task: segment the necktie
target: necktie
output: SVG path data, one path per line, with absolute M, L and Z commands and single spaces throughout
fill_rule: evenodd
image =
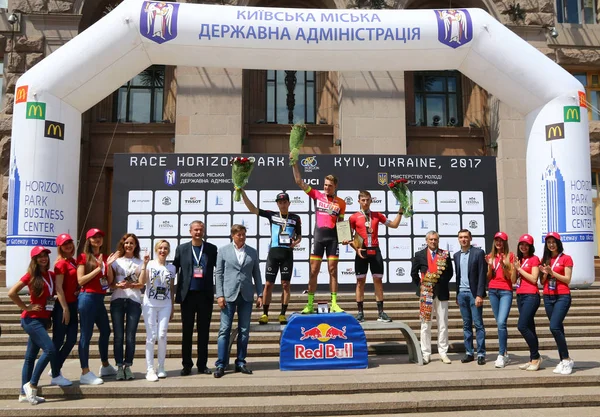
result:
M 432 260 L 436 259 L 435 258 L 435 253 L 433 250 L 431 253 Z

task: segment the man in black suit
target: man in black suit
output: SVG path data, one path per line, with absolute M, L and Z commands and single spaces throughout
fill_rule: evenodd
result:
M 196 364 L 198 369 L 198 373 L 210 375 L 211 371 L 207 368 L 209 333 L 214 301 L 213 274 L 217 257 L 217 246 L 204 241 L 205 225 L 200 221 L 195 221 L 190 224 L 190 233 L 193 241 L 178 246 L 173 264 L 177 271 L 176 302 L 180 304 L 182 319 L 182 365 L 181 376 L 190 375 L 193 366 L 192 355 L 192 335 L 197 315 L 197 344 L 198 358 Z
M 454 261 L 456 273 L 456 279 L 457 295 L 456 302 L 459 307 L 463 321 L 463 329 L 466 354 L 461 360 L 463 364 L 474 360 L 473 334 L 473 324 L 475 324 L 477 345 L 477 361 L 480 366 L 486 364 L 485 331 L 482 314 L 483 300 L 485 295 L 487 267 L 484 251 L 471 245 L 472 236 L 470 231 L 462 228 L 457 236 L 462 249 L 454 254 Z
M 448 252 L 439 249 L 439 234 L 434 231 L 429 231 L 426 236 L 427 247 L 415 253 L 412 263 L 411 275 L 413 283 L 417 286 L 417 293 L 420 297 L 421 335 L 420 340 L 424 363 L 429 363 L 431 355 L 431 331 L 432 325 L 431 318 L 436 314 L 438 331 L 438 352 L 442 361 L 448 365 L 452 361 L 447 357 L 448 345 L 448 316 L 449 282 L 453 274 L 452 264 Z M 432 290 L 426 283 L 435 281 Z

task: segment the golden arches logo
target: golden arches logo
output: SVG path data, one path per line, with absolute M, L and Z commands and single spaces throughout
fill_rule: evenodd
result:
M 17 88 L 15 96 L 15 104 L 16 104 L 27 101 L 28 91 L 28 86 L 22 86 Z
M 580 122 L 580 107 L 578 106 L 565 106 L 564 109 L 564 121 L 567 122 Z
M 45 137 L 57 139 L 62 140 L 64 139 L 65 124 L 53 121 L 45 121 L 45 125 L 44 134 Z
M 549 141 L 558 139 L 562 139 L 565 137 L 564 134 L 564 123 L 558 123 L 556 124 L 546 125 L 545 130 L 546 136 L 546 140 Z
M 46 103 L 38 102 L 27 102 L 26 117 L 28 119 L 35 119 L 44 120 L 45 118 Z

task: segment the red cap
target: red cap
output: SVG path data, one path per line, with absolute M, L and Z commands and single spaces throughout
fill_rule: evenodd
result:
M 508 241 L 508 237 L 506 233 L 502 232 L 497 232 L 494 237 L 494 239 L 499 238 L 505 241 Z
M 557 240 L 561 240 L 559 233 L 555 232 L 549 232 L 546 236 L 545 238 L 552 237 L 556 239 Z
M 31 249 L 30 256 L 32 258 L 44 252 L 50 254 L 51 251 L 48 249 L 42 246 L 36 246 Z
M 57 246 L 61 246 L 66 243 L 70 241 L 73 241 L 72 237 L 68 234 L 64 233 L 66 234 L 61 234 L 57 236 L 56 240 L 56 244 Z
M 102 230 L 95 228 L 91 228 L 93 229 L 89 229 L 86 234 L 86 239 L 88 239 L 96 235 L 96 234 L 100 234 L 101 236 L 105 236 L 105 234 Z
M 520 237 L 518 242 L 520 243 L 523 242 L 530 244 L 528 245 L 533 245 L 534 243 L 534 239 L 531 235 L 527 234 L 525 234 Z

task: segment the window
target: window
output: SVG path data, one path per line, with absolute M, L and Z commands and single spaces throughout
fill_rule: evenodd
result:
M 585 72 L 581 73 L 573 73 L 574 77 L 580 81 L 586 90 L 586 96 L 589 119 L 592 120 L 600 120 L 600 72 L 596 73 L 590 72 Z
M 596 24 L 596 18 L 597 0 L 557 0 L 557 21 L 560 23 L 587 24 Z
M 316 71 L 282 71 L 268 70 L 266 77 L 267 94 L 266 119 L 267 123 L 282 124 L 290 124 L 300 122 L 308 124 L 314 124 L 316 117 Z M 288 101 L 288 84 L 293 92 L 293 100 Z
M 164 84 L 165 66 L 156 65 L 148 68 L 121 87 L 115 92 L 116 98 L 114 101 L 115 105 L 115 120 L 126 122 L 148 123 L 159 122 L 163 122 L 163 100 Z
M 435 127 L 452 126 L 462 126 L 462 109 L 460 91 L 460 80 L 461 74 L 457 71 L 445 71 L 441 72 L 415 72 L 414 77 L 415 109 L 415 126 L 431 126 Z

